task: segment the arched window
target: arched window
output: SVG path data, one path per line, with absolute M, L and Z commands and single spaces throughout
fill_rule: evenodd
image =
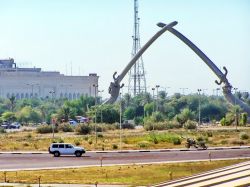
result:
M 76 94 L 74 92 L 73 94 L 73 98 L 75 101 L 76 97 Z
M 73 94 L 69 93 L 69 99 L 72 100 L 72 95 Z
M 20 96 L 18 92 L 15 97 L 17 98 L 15 99 L 20 99 Z
M 37 92 L 36 94 L 35 92 L 34 97 L 37 98 L 38 96 Z
M 25 98 L 29 98 L 29 94 L 27 92 L 25 95 Z
M 80 96 L 80 93 L 77 93 L 77 97 L 79 100 Z
M 7 93 L 7 96 L 5 97 L 10 98 L 10 93 Z
M 25 98 L 24 97 L 24 94 L 22 92 L 21 94 L 21 99 Z

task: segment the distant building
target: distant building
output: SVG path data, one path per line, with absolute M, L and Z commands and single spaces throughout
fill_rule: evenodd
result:
M 67 76 L 55 71 L 50 72 L 48 71 L 41 71 L 41 68 L 18 68 L 16 64 L 12 58 L 8 59 L 0 60 L 0 98 L 9 98 L 14 95 L 16 99 L 29 98 L 34 98 L 32 97 L 41 98 L 61 98 L 76 99 L 80 97 L 81 95 L 92 96 L 94 97 L 98 92 L 96 85 L 98 85 L 98 80 L 99 76 L 95 73 L 89 74 L 89 76 Z

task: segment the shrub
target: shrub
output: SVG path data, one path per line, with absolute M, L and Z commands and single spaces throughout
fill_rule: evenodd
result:
M 76 139 L 75 138 L 74 143 L 77 147 L 78 146 L 81 144 L 80 140 Z
M 181 143 L 181 138 L 179 137 L 173 137 L 172 140 L 173 144 L 176 145 L 180 145 Z
M 32 134 L 30 133 L 26 135 L 26 138 L 31 139 L 32 138 Z
M 103 134 L 99 133 L 97 135 L 98 138 L 103 138 L 104 137 Z
M 194 121 L 189 120 L 184 124 L 184 128 L 186 129 L 193 130 L 191 129 L 196 129 L 197 127 L 196 122 Z
M 210 131 L 209 131 L 205 134 L 207 134 L 207 137 L 213 137 L 213 133 Z
M 242 113 L 240 119 L 240 125 L 245 126 L 246 126 L 247 122 L 247 113 Z
M 226 140 L 221 140 L 221 144 L 224 144 L 222 145 L 227 144 L 228 144 L 228 141 Z
M 70 124 L 66 123 L 63 123 L 58 126 L 58 130 L 64 132 L 73 132 L 74 130 L 72 126 Z
M 178 136 L 174 134 L 168 133 L 150 133 L 149 136 L 148 141 L 153 142 L 156 144 L 160 142 L 164 142 L 173 143 L 174 145 L 178 145 L 181 144 L 181 138 Z
M 81 124 L 77 126 L 75 130 L 78 134 L 83 134 L 84 135 L 88 134 L 92 131 L 91 127 L 87 124 Z
M 62 138 L 58 138 L 54 140 L 53 139 L 52 143 L 64 143 L 64 140 Z
M 160 122 L 164 120 L 164 117 L 162 113 L 158 112 L 154 112 L 151 117 L 154 123 L 155 122 Z
M 143 125 L 143 117 L 135 117 L 134 120 L 135 124 L 138 125 Z
M 123 123 L 122 126 L 123 129 L 134 129 L 135 127 L 133 124 L 129 123 Z
M 24 147 L 28 147 L 29 145 L 30 144 L 26 142 L 24 143 L 23 144 Z
M 182 124 L 181 124 L 176 121 L 170 121 L 166 123 L 166 128 L 168 129 L 172 129 L 177 128 L 175 129 L 182 128 Z
M 88 142 L 90 145 L 94 142 L 90 139 L 89 138 Z
M 145 148 L 149 147 L 149 143 L 146 141 L 142 141 L 138 143 L 138 146 L 141 148 Z
M 199 142 L 201 141 L 204 141 L 204 138 L 200 136 L 195 139 Z
M 0 133 L 6 133 L 6 130 L 4 128 L 0 127 Z
M 157 122 L 159 123 L 153 122 L 149 122 L 149 121 L 144 124 L 144 129 L 148 131 L 155 130 L 163 130 L 167 129 L 166 123 L 162 122 Z
M 226 124 L 226 120 L 224 116 L 220 121 L 220 124 L 223 126 L 227 125 Z
M 155 133 L 151 133 L 149 134 L 150 138 L 150 142 L 151 140 L 154 144 L 158 144 L 159 142 Z
M 112 147 L 114 149 L 118 149 L 118 145 L 117 144 L 113 144 Z
M 234 140 L 230 143 L 238 145 L 244 145 L 246 143 L 244 141 Z
M 241 140 L 245 140 L 249 139 L 249 135 L 247 133 L 243 132 L 244 133 L 240 133 L 240 138 Z
M 42 125 L 38 127 L 37 126 L 36 132 L 37 130 L 37 133 L 43 134 L 48 133 L 52 133 L 53 132 L 52 125 Z M 56 127 L 54 127 L 54 132 L 57 133 L 58 132 L 58 128 Z

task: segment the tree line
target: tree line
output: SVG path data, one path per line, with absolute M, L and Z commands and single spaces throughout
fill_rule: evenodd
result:
M 166 92 L 160 91 L 156 97 L 152 97 L 149 93 L 143 93 L 133 97 L 128 94 L 123 95 L 115 104 L 111 105 L 103 104 L 102 106 L 100 97 L 97 97 L 97 104 L 94 97 L 82 96 L 78 99 L 74 100 L 62 99 L 55 99 L 47 98 L 43 99 L 39 98 L 23 99 L 17 99 L 13 96 L 7 99 L 0 98 L 0 121 L 10 121 L 8 122 L 17 121 L 23 124 L 27 124 L 31 123 L 35 124 L 45 122 L 49 124 L 52 118 L 56 119 L 57 123 L 66 122 L 72 119 L 77 120 L 77 116 L 82 116 L 87 117 L 91 120 L 98 123 L 114 123 L 120 121 L 120 111 L 122 111 L 122 120 L 133 120 L 137 124 L 144 124 L 149 121 L 152 122 L 175 121 L 182 125 L 186 123 L 188 120 L 205 123 L 220 121 L 224 125 L 230 125 L 236 121 L 239 124 L 246 124 L 247 115 L 241 110 L 239 106 L 234 106 L 230 104 L 221 96 L 211 96 L 194 94 L 184 95 L 177 93 L 168 97 Z M 248 93 L 243 93 L 237 92 L 237 97 L 250 105 L 250 98 Z

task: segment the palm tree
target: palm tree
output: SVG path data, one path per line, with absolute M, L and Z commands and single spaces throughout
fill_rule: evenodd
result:
M 15 98 L 16 100 L 15 96 L 12 95 L 9 99 L 11 104 L 11 111 L 13 112 L 14 111 L 15 103 Z

